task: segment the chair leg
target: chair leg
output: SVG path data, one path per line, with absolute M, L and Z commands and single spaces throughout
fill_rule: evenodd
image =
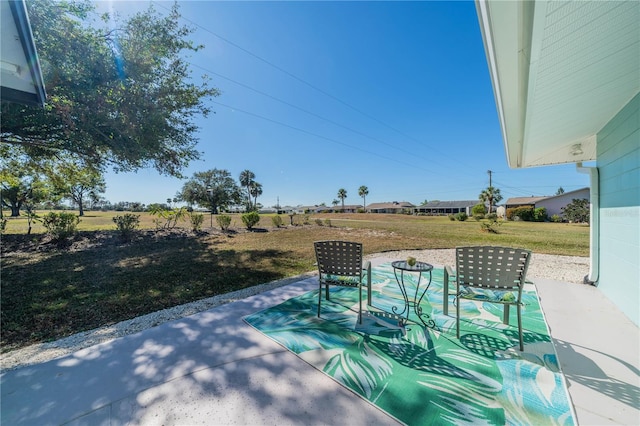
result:
M 362 324 L 362 285 L 360 282 L 359 289 L 359 313 L 358 318 L 359 324 Z
M 517 307 L 518 328 L 519 334 L 519 340 L 520 350 L 522 353 L 523 349 L 523 334 L 521 316 L 521 304 L 518 304 Z
M 318 309 L 317 316 L 320 317 L 321 304 L 322 292 L 322 282 L 320 282 L 319 285 L 319 290 Z
M 456 326 L 457 338 L 460 339 L 460 306 L 461 302 L 459 297 L 457 295 L 455 299 L 454 300 L 458 303 L 455 303 L 456 307 Z
M 510 305 L 506 304 L 504 304 L 503 315 L 503 323 L 506 325 L 510 324 L 509 323 Z

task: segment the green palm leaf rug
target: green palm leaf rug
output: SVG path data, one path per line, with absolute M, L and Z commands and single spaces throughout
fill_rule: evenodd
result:
M 411 425 L 434 424 L 575 424 L 575 417 L 534 286 L 529 284 L 523 293 L 523 320 L 525 352 L 518 351 L 517 326 L 502 324 L 502 306 L 482 305 L 467 301 L 462 301 L 461 339 L 456 339 L 455 308 L 451 301 L 449 316 L 442 315 L 442 269 L 434 269 L 432 283 L 420 307 L 435 320 L 436 328 L 430 328 L 410 322 L 404 329 L 382 311 L 392 312 L 393 305 L 402 309 L 403 300 L 390 264 L 384 264 L 373 270 L 373 304 L 363 316 L 362 325 L 357 322 L 357 289 L 337 287 L 332 289 L 331 302 L 323 300 L 321 317 L 317 318 L 318 291 L 312 291 L 246 317 L 245 321 L 316 368 L 402 422 Z M 510 324 L 516 324 L 516 309 L 512 309 Z M 416 280 L 411 277 L 408 286 L 415 286 Z

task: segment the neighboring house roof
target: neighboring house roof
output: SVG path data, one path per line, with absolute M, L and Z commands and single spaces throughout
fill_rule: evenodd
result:
M 543 200 L 548 200 L 556 198 L 561 198 L 570 197 L 572 194 L 582 192 L 590 189 L 586 187 L 580 189 L 552 196 L 528 197 L 519 197 L 509 198 L 504 204 L 508 206 L 513 205 L 534 205 L 539 202 Z
M 623 107 L 640 92 L 638 33 L 640 10 L 637 0 L 612 2 L 552 1 L 536 2 L 475 0 L 508 161 L 511 167 L 518 168 L 551 164 L 583 162 L 596 159 L 596 135 Z
M 478 200 L 464 200 L 462 201 L 432 201 L 422 205 L 415 207 L 418 209 L 436 209 L 459 208 L 463 207 L 473 206 L 481 202 Z
M 538 202 L 547 198 L 549 198 L 545 196 L 540 196 L 542 197 L 516 197 L 507 199 L 506 203 L 504 204 L 508 206 L 513 205 L 534 205 Z
M 411 208 L 416 207 L 412 203 L 404 201 L 400 202 L 396 202 L 374 203 L 370 204 L 366 207 L 368 210 L 375 209 L 375 210 L 382 209 L 396 209 Z
M 1 24 L 0 41 L 1 45 L 0 70 L 0 98 L 4 101 L 41 106 L 44 106 L 46 95 L 44 83 L 37 53 L 25 4 L 22 0 L 16 1 L 0 0 L 0 16 Z

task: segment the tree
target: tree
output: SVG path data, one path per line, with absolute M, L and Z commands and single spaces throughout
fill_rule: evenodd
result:
M 590 223 L 590 205 L 589 200 L 585 199 L 573 199 L 571 203 L 561 209 L 564 217 L 567 220 L 574 223 Z
M 560 195 L 565 193 L 565 190 L 561 187 L 559 187 L 558 190 L 557 190 L 555 195 Z
M 70 200 L 78 206 L 80 217 L 84 216 L 84 208 L 85 204 L 93 200 L 98 200 L 101 194 L 105 192 L 106 188 L 106 183 L 101 173 L 93 167 L 85 165 L 78 161 L 61 161 L 48 171 L 48 176 L 52 184 L 53 190 L 57 195 Z
M 2 146 L 0 150 L 0 156 L 3 159 L 0 167 L 0 203 L 2 207 L 0 211 L 5 207 L 10 208 L 12 217 L 16 217 L 20 216 L 20 209 L 27 204 L 34 205 L 46 199 L 49 194 L 49 189 L 45 183 L 42 175 L 34 163 L 20 156 L 13 147 Z
M 116 171 L 131 171 L 146 167 L 153 167 L 163 174 L 180 176 L 180 171 L 201 154 L 195 148 L 197 141 L 196 116 L 208 116 L 209 110 L 203 101 L 220 93 L 209 86 L 206 77 L 199 83 L 191 76 L 187 54 L 201 49 L 188 39 L 193 30 L 180 24 L 177 2 L 167 16 L 161 16 L 152 7 L 121 22 L 105 13 L 99 21 L 93 1 L 72 2 L 52 0 L 27 1 L 31 24 L 43 68 L 43 76 L 48 90 L 45 109 L 1 102 L 2 118 L 0 142 L 20 146 L 30 158 L 56 158 L 73 152 L 99 170 L 111 165 Z
M 263 194 L 262 185 L 259 183 L 254 181 L 251 185 L 250 188 L 250 195 L 254 197 L 253 206 L 253 211 L 257 211 L 258 209 L 257 197 Z
M 369 191 L 367 187 L 363 185 L 359 187 L 358 192 L 359 196 L 363 198 L 363 207 L 365 210 L 366 212 L 366 197 L 369 193 Z
M 200 206 L 209 208 L 213 214 L 217 214 L 221 208 L 226 208 L 230 205 L 241 202 L 242 197 L 240 188 L 227 170 L 212 169 L 204 172 L 196 172 L 190 180 L 184 184 L 178 198 L 191 204 L 196 204 Z
M 344 212 L 344 200 L 347 196 L 347 192 L 345 189 L 341 188 L 342 189 L 339 189 L 337 196 L 341 201 L 342 205 L 342 209 Z
M 500 193 L 500 190 L 492 186 L 490 186 L 481 192 L 479 196 L 479 200 L 490 205 L 488 210 L 490 214 L 493 212 L 493 206 L 504 198 L 502 196 Z

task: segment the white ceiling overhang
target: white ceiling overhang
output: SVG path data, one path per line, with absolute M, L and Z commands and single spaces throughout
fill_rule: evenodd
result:
M 526 2 L 475 0 L 481 28 L 509 165 L 516 168 L 595 160 L 597 134 L 640 90 L 640 4 L 637 0 L 627 1 L 530 1 Z
M 25 5 L 23 0 L 0 0 L 0 98 L 4 101 L 43 106 L 46 95 L 40 66 Z

